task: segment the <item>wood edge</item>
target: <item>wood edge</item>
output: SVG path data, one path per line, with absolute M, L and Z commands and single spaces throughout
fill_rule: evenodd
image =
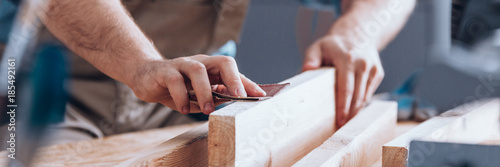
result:
M 278 93 L 271 98 L 280 96 L 284 93 L 298 86 L 307 82 L 311 82 L 315 79 L 320 78 L 325 75 L 331 75 L 334 80 L 335 78 L 335 69 L 331 67 L 323 67 L 318 69 L 306 71 L 292 77 L 279 83 L 281 84 L 286 83 L 290 83 L 290 85 L 284 88 Z M 267 102 L 267 100 L 262 101 L 250 102 L 241 102 L 236 101 L 236 102 L 212 113 L 209 115 L 220 116 L 230 116 L 235 117 L 243 113 L 242 110 L 249 109 Z
M 480 109 L 484 106 L 493 103 L 498 103 L 500 106 L 500 98 L 488 98 L 475 101 L 464 104 L 449 110 L 433 118 L 422 123 L 416 127 L 390 141 L 383 146 L 382 165 L 383 167 L 402 166 L 406 166 L 407 157 L 409 149 L 408 150 L 409 145 L 412 140 L 418 140 L 423 139 L 430 135 L 434 132 L 446 126 L 451 123 L 457 119 Z M 426 134 L 418 133 L 430 127 L 434 127 L 439 124 L 441 126 L 434 128 L 430 131 L 428 130 Z
M 378 114 L 379 117 L 368 125 L 356 138 L 339 152 L 347 151 L 340 157 L 332 157 L 321 166 L 326 167 L 333 166 L 334 164 L 338 164 L 341 166 L 371 166 L 379 160 L 383 153 L 383 145 L 387 142 L 391 140 L 395 137 L 395 131 L 397 124 L 397 102 L 393 101 L 377 101 L 379 100 L 371 102 L 375 105 L 385 105 L 386 110 L 382 113 Z M 346 151 L 349 149 L 359 147 L 359 146 L 363 147 L 362 150 L 367 148 L 370 150 L 364 150 L 364 153 L 372 154 L 373 155 L 368 155 L 361 160 L 356 162 L 353 164 L 345 164 L 345 161 L 334 162 L 340 160 L 344 160 L 349 157 L 355 157 L 361 155 L 353 155 L 353 150 Z M 389 133 L 382 137 L 378 137 L 379 141 L 372 142 L 372 144 L 365 142 L 371 140 L 371 136 L 376 135 L 377 131 L 378 133 L 387 132 Z M 366 112 L 370 112 L 374 113 L 377 111 L 370 111 L 378 109 L 377 106 L 372 106 L 372 108 L 367 108 Z M 377 125 L 379 126 L 372 126 Z
M 382 149 L 382 167 L 402 167 L 406 166 L 406 161 L 408 154 L 408 147 L 401 147 L 387 146 L 383 146 Z
M 490 102 L 496 99 L 488 100 L 483 100 L 471 102 L 457 107 L 449 110 L 420 124 L 407 132 L 397 137 L 384 145 L 385 146 L 400 147 L 404 146 L 408 146 L 411 140 L 415 140 L 422 139 L 428 135 L 417 132 L 422 131 L 430 127 L 434 127 L 437 125 L 441 125 L 440 127 L 444 126 L 453 120 L 473 111 Z M 426 133 L 429 134 L 440 128 L 436 128 Z M 443 119 L 449 119 L 449 121 L 444 122 Z M 472 105 L 473 109 L 466 109 L 471 107 Z M 409 140 L 407 141 L 400 142 L 403 140 Z M 404 142 L 406 144 L 400 144 Z
M 181 151 L 185 148 L 193 143 L 201 141 L 204 137 L 202 136 L 207 136 L 208 130 L 207 125 L 208 127 L 208 122 L 206 122 L 179 135 L 156 146 L 150 149 L 145 150 L 137 154 L 133 157 L 115 166 L 150 166 L 156 164 L 159 162 L 163 164 L 168 163 L 163 160 L 169 155 L 176 152 Z
M 366 114 L 354 118 L 353 119 L 354 122 L 350 123 L 348 122 L 344 127 L 340 129 L 336 132 L 319 146 L 310 152 L 292 166 L 308 166 L 312 164 L 303 164 L 307 161 L 319 161 L 313 158 L 325 153 L 324 151 L 325 147 L 328 147 L 332 144 L 327 144 L 327 142 L 339 142 L 346 145 L 341 148 L 337 150 L 329 150 L 333 156 L 329 158 L 323 160 L 323 162 L 317 162 L 317 165 L 326 166 L 336 166 L 341 164 L 340 160 L 343 159 L 342 157 L 350 153 L 351 151 L 346 149 L 350 149 L 354 143 L 363 143 L 363 141 L 358 140 L 358 136 L 359 137 L 367 138 L 363 136 L 366 133 L 375 130 L 393 130 L 396 125 L 397 113 L 397 103 L 390 101 L 375 101 L 360 112 L 361 114 L 366 113 Z M 352 123 L 355 123 L 362 122 L 370 117 L 372 117 L 375 112 L 379 116 L 374 120 L 373 120 L 368 124 L 364 125 L 364 129 L 359 132 L 349 143 L 343 143 L 346 141 L 338 141 L 338 135 L 343 135 L 352 129 L 350 126 L 356 125 Z M 380 123 L 394 126 L 374 128 L 373 129 L 371 125 Z M 387 110 L 377 112 L 376 110 L 381 107 L 387 107 Z M 380 147 L 386 142 L 387 141 L 380 141 Z M 394 137 L 394 133 L 391 133 L 390 139 Z M 385 123 L 392 120 L 393 123 Z M 379 159 L 375 158 L 372 163 Z M 341 134 L 337 133 L 340 132 Z
M 210 115 L 209 119 L 208 146 L 208 155 L 209 159 L 208 166 L 234 166 L 235 160 L 235 154 L 234 150 L 235 146 L 235 117 L 231 116 Z M 217 138 L 217 136 L 225 136 L 221 138 Z M 222 149 L 224 148 L 231 148 L 229 149 Z

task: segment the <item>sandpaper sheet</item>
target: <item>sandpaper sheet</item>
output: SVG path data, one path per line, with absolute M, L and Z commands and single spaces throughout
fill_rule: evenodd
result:
M 214 98 L 214 102 L 233 101 L 257 101 L 266 100 L 272 97 L 278 93 L 284 88 L 290 85 L 289 83 L 285 83 L 283 84 L 259 84 L 258 86 L 263 90 L 266 92 L 266 96 L 262 97 L 238 97 L 232 96 L 228 94 L 225 94 L 213 91 L 212 94 Z M 190 96 L 190 101 L 196 103 L 196 98 L 193 90 L 189 92 Z

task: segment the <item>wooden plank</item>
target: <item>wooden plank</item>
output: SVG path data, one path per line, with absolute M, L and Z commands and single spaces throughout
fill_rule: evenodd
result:
M 292 165 L 297 167 L 316 166 L 347 166 L 358 167 L 370 166 L 376 162 L 382 154 L 382 145 L 394 138 L 397 119 L 397 102 L 378 101 L 374 101 L 370 104 L 351 120 L 320 146 L 308 154 L 294 165 Z
M 200 125 L 202 123 L 194 123 L 190 124 L 174 126 L 137 132 L 123 134 L 106 137 L 101 139 L 97 139 L 86 141 L 82 141 L 58 145 L 48 146 L 39 149 L 35 157 L 33 166 L 42 167 L 82 166 L 113 166 L 132 157 L 136 154 L 142 151 L 153 147 L 161 143 Z
M 441 142 L 455 142 L 475 144 L 488 140 L 492 136 L 498 136 L 494 133 L 500 132 L 500 126 L 499 122 L 500 114 L 500 99 L 491 99 L 478 102 L 473 102 L 451 110 L 446 112 L 423 123 L 404 134 L 391 141 L 383 146 L 383 155 L 382 166 L 387 167 L 401 167 L 406 166 L 408 153 L 409 144 L 411 140 L 421 140 Z
M 119 164 L 118 166 L 122 166 L 127 167 L 132 166 L 137 167 L 176 166 L 207 166 L 208 162 L 207 145 L 208 141 L 207 137 L 208 133 L 208 122 L 201 125 L 184 133 L 169 140 L 151 149 L 149 149 L 139 153 L 134 157 L 130 159 Z
M 412 121 L 398 121 L 395 130 L 395 137 L 399 136 L 405 133 L 419 125 L 422 122 Z M 379 158 L 377 162 L 371 165 L 371 167 L 381 167 L 382 165 L 382 155 L 381 155 L 377 158 Z
M 334 70 L 330 68 L 323 68 L 317 70 L 305 72 L 282 82 L 292 84 L 281 92 L 269 100 L 257 102 L 237 102 L 211 114 L 209 120 L 209 141 L 208 145 L 210 166 L 290 166 L 326 140 L 335 131 L 334 116 Z

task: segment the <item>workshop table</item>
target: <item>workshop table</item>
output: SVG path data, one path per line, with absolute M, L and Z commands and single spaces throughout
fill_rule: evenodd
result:
M 116 165 L 132 157 L 136 154 L 142 151 L 153 147 L 178 135 L 202 124 L 202 122 L 173 126 L 163 128 L 120 134 L 99 139 L 95 139 L 87 141 L 81 141 L 58 145 L 49 146 L 38 149 L 38 153 L 34 160 L 34 166 L 45 167 L 74 166 L 109 166 Z M 397 136 L 406 132 L 420 123 L 417 122 L 400 122 L 397 124 L 396 135 Z M 0 152 L 0 164 L 5 164 L 7 159 L 6 152 Z M 379 162 L 374 164 L 374 166 L 381 166 L 381 159 Z

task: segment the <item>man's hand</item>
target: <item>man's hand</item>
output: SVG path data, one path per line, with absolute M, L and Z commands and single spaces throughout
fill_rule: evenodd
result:
M 345 47 L 345 43 L 342 37 L 330 35 L 322 38 L 317 41 L 308 48 L 304 62 L 303 71 L 315 69 L 321 66 L 336 66 L 335 102 L 336 106 L 336 122 L 338 127 L 342 126 L 350 119 L 355 116 L 358 112 L 371 97 L 381 82 L 384 76 L 384 71 L 382 67 L 377 49 L 375 47 L 371 47 L 361 50 L 349 50 Z
M 45 13 L 41 12 L 41 15 L 47 15 L 43 21 L 47 28 L 70 49 L 93 65 L 102 72 L 111 77 L 128 85 L 140 99 L 149 102 L 159 102 L 184 114 L 203 111 L 207 115 L 215 110 L 215 105 L 212 96 L 212 87 L 217 91 L 223 91 L 234 96 L 262 96 L 266 94 L 256 84 L 239 73 L 234 58 L 223 56 L 211 56 L 201 55 L 165 60 L 132 20 L 119 0 L 93 0 L 77 1 L 51 0 Z M 200 106 L 191 104 L 188 97 L 188 90 L 194 90 Z
M 213 100 L 212 94 L 212 90 L 223 91 L 227 91 L 230 95 L 242 97 L 252 96 L 256 97 L 261 96 L 265 96 L 265 92 L 255 83 L 239 73 L 237 67 L 235 60 L 231 57 L 225 56 L 215 56 L 197 55 L 195 56 L 185 57 L 168 60 L 152 61 L 147 64 L 143 64 L 136 74 L 132 83 L 128 84 L 132 89 L 137 97 L 144 101 L 161 103 L 184 114 L 200 112 L 201 111 L 207 115 L 214 111 L 216 105 Z M 194 89 L 199 106 L 189 102 L 188 91 Z M 216 88 L 210 85 L 224 84 Z M 219 89 L 224 87 L 224 90 Z
M 403 26 L 412 10 L 415 5 L 415 0 L 342 0 L 342 16 L 338 18 L 331 28 L 328 34 L 318 40 L 309 47 L 305 54 L 303 69 L 304 71 L 318 68 L 321 66 L 332 66 L 336 67 L 336 83 L 335 87 L 336 111 L 336 121 L 337 127 L 341 127 L 350 119 L 355 116 L 358 112 L 371 97 L 381 82 L 384 76 L 384 71 L 381 64 L 378 51 L 382 49 L 393 39 Z

